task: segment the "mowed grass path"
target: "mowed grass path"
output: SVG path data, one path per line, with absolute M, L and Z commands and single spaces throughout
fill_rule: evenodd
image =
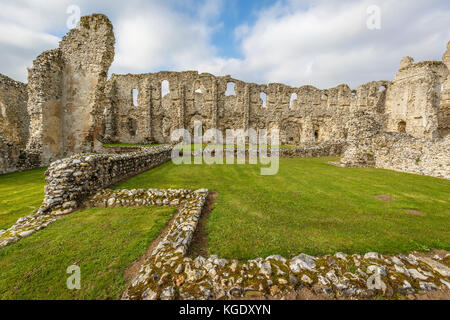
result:
M 310 254 L 330 254 L 340 251 L 352 254 L 376 251 L 388 254 L 435 248 L 450 250 L 450 181 L 429 177 L 371 168 L 339 168 L 326 163 L 334 158 L 310 159 L 280 159 L 279 174 L 272 176 L 261 176 L 258 165 L 175 165 L 170 162 L 119 184 L 114 188 L 207 188 L 218 192 L 217 202 L 207 225 L 209 252 L 227 258 L 247 259 L 275 254 L 291 257 L 302 252 Z M 382 193 L 395 197 L 394 201 L 387 202 L 374 198 Z M 404 209 L 412 209 L 424 212 L 424 216 L 406 213 Z
M 118 298 L 128 284 L 123 276 L 124 270 L 135 260 L 143 255 L 149 247 L 150 242 L 156 238 L 175 212 L 175 208 L 149 207 L 139 207 L 137 208 L 93 209 L 74 213 L 58 221 L 41 231 L 8 247 L 0 249 L 0 300 L 11 299 L 111 299 Z M 66 285 L 67 278 L 72 275 L 65 272 L 70 265 L 79 265 L 81 272 L 81 290 L 69 290 Z
M 0 229 L 6 229 L 10 227 L 20 218 L 32 214 L 34 210 L 38 209 L 41 205 L 44 197 L 44 191 L 45 179 L 44 174 L 46 169 L 37 169 L 27 171 L 8 174 L 0 175 Z

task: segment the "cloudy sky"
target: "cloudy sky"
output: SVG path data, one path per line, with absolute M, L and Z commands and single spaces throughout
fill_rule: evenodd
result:
M 373 80 L 391 80 L 399 66 L 400 59 L 408 54 L 417 61 L 441 59 L 450 38 L 450 0 L 366 0 L 361 1 L 345 0 L 334 1 L 328 0 L 309 1 L 301 0 L 145 0 L 0 0 L 0 72 L 18 80 L 26 82 L 27 76 L 26 68 L 32 65 L 33 59 L 44 50 L 56 48 L 73 20 L 73 5 L 78 7 L 82 15 L 97 13 L 107 14 L 114 24 L 116 39 L 116 55 L 110 72 L 115 73 L 140 73 L 167 70 L 177 71 L 194 70 L 221 75 L 229 74 L 235 78 L 259 83 L 280 82 L 295 86 L 310 84 L 323 89 L 346 83 L 354 88 L 363 83 Z M 380 28 L 368 28 L 367 24 L 376 26 L 376 12 L 371 9 L 375 4 L 380 10 Z

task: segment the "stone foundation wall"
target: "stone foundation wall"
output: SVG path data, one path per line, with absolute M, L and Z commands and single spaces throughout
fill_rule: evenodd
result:
M 109 154 L 95 154 L 77 155 L 64 159 L 53 162 L 48 169 L 46 173 L 46 178 L 47 184 L 45 188 L 45 197 L 43 205 L 39 210 L 42 214 L 52 210 L 56 211 L 60 214 L 67 214 L 78 208 L 82 203 L 84 199 L 92 193 L 105 188 L 130 177 L 138 174 L 155 167 L 170 160 L 172 147 L 168 146 L 161 146 L 143 150 L 143 151 L 121 155 Z

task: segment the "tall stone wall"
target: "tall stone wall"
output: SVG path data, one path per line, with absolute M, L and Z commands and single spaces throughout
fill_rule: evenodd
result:
M 441 99 L 438 112 L 438 117 L 439 131 L 442 136 L 447 136 L 450 132 L 450 72 L 449 72 L 444 82 L 441 87 Z M 450 41 L 447 45 L 447 50 L 444 54 L 443 58 L 443 62 L 447 67 L 449 71 L 450 69 Z
M 29 118 L 27 110 L 27 101 L 28 97 L 26 84 L 13 80 L 6 76 L 0 74 L 0 135 L 9 142 L 15 144 L 16 146 L 24 148 L 27 142 L 29 134 Z
M 161 72 L 153 74 L 125 75 L 113 75 L 107 84 L 106 103 L 103 128 L 105 141 L 127 143 L 145 143 L 150 141 L 169 144 L 171 132 L 176 129 L 185 128 L 193 133 L 194 121 L 202 121 L 204 131 L 214 127 L 225 133 L 225 129 L 281 129 L 281 143 L 294 145 L 304 143 L 345 140 L 346 134 L 345 125 L 352 110 L 368 110 L 383 118 L 386 89 L 390 82 L 384 81 L 372 82 L 361 86 L 354 92 L 345 84 L 332 89 L 320 90 L 311 86 L 296 88 L 281 84 L 260 85 L 241 81 L 228 76 L 216 77 L 210 74 L 199 74 L 193 71 L 185 72 Z M 168 81 L 170 91 L 163 96 L 162 87 L 163 81 Z M 229 95 L 226 88 L 234 84 L 234 93 Z M 266 105 L 263 106 L 262 93 L 266 94 Z M 133 90 L 137 95 L 137 104 L 133 96 Z
M 13 80 L 6 76 L 0 74 L 0 174 L 11 172 L 24 168 L 29 164 L 23 151 L 27 143 L 29 135 L 29 129 L 30 121 L 27 110 L 27 85 L 23 83 Z
M 45 52 L 34 61 L 33 67 L 29 72 L 29 96 L 28 107 L 31 120 L 31 136 L 28 145 L 28 152 L 39 155 L 42 164 L 47 164 L 56 159 L 76 153 L 94 151 L 95 144 L 99 145 L 98 137 L 101 132 L 101 118 L 103 110 L 105 86 L 107 78 L 107 73 L 114 56 L 114 36 L 112 24 L 105 15 L 92 15 L 86 17 L 82 17 L 77 28 L 73 29 L 63 38 L 58 49 Z
M 444 63 L 436 61 L 426 61 L 414 64 L 412 57 L 405 57 L 401 62 L 400 69 L 396 75 L 394 80 L 389 87 L 387 91 L 386 104 L 385 108 L 387 121 L 385 125 L 386 131 L 395 132 L 407 133 L 416 137 L 431 138 L 436 138 L 440 136 L 438 119 L 439 117 L 439 106 L 441 99 L 441 91 L 444 81 L 449 74 L 449 71 Z
M 28 110 L 30 118 L 30 137 L 27 147 L 27 152 L 40 159 L 41 164 L 47 164 L 52 160 L 63 157 L 62 127 L 61 118 L 63 117 L 62 102 L 62 68 L 63 62 L 60 50 L 56 49 L 47 51 L 38 56 L 34 61 L 31 69 L 29 69 L 28 86 L 28 92 L 29 96 L 28 105 Z

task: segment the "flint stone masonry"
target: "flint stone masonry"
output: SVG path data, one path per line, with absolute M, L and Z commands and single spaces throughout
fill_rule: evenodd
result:
M 30 167 L 34 167 L 26 161 L 26 156 L 23 151 L 27 142 L 29 134 L 29 117 L 27 111 L 27 85 L 23 83 L 13 80 L 0 74 L 0 174 L 14 171 L 26 168 L 28 164 Z
M 385 107 L 385 111 L 387 119 L 385 129 L 385 131 L 394 132 L 404 132 L 416 137 L 427 138 L 438 138 L 440 135 L 439 129 L 444 130 L 444 124 L 439 122 L 439 115 L 438 111 L 442 93 L 442 86 L 449 73 L 447 67 L 443 62 L 433 61 L 426 61 L 414 64 L 412 58 L 407 57 L 402 60 L 400 70 L 396 75 L 393 82 L 388 86 Z
M 0 136 L 4 138 L 4 139 L 18 147 L 25 148 L 29 134 L 29 118 L 27 110 L 27 99 L 28 101 L 27 85 L 9 78 L 0 74 Z
M 346 148 L 341 163 L 345 166 L 369 166 L 443 178 L 450 179 L 450 135 L 440 139 L 433 139 L 415 138 L 408 134 L 404 133 L 382 132 L 382 125 L 369 114 L 364 112 L 358 112 L 353 115 L 353 120 L 349 125 L 349 134 Z
M 310 86 L 296 88 L 276 83 L 265 85 L 244 82 L 229 76 L 219 77 L 207 73 L 200 74 L 196 71 L 176 72 L 164 72 L 134 75 L 113 75 L 107 84 L 103 139 L 107 142 L 116 142 L 140 144 L 149 142 L 170 143 L 171 132 L 183 127 L 193 134 L 195 121 L 202 121 L 204 132 L 209 129 L 216 128 L 225 134 L 227 129 L 280 129 L 280 143 L 294 145 L 318 142 L 334 142 L 346 139 L 345 126 L 349 113 L 354 110 L 369 110 L 382 116 L 388 81 L 370 82 L 353 91 L 346 85 L 341 85 L 335 88 L 323 90 Z M 227 84 L 234 83 L 235 95 L 226 95 Z M 168 81 L 170 92 L 163 96 L 162 81 Z M 138 91 L 138 105 L 133 104 L 133 89 Z M 263 107 L 263 101 L 260 96 L 261 92 L 267 94 L 267 105 Z
M 160 146 L 151 148 L 143 148 L 142 151 L 120 155 L 114 154 L 91 154 L 77 155 L 61 160 L 56 161 L 51 164 L 46 173 L 46 180 L 48 184 L 45 187 L 45 196 L 43 205 L 39 210 L 40 213 L 47 213 L 51 211 L 56 211 L 56 214 L 68 214 L 80 207 L 84 199 L 92 193 L 130 177 L 138 174 L 155 167 L 170 160 L 172 147 L 170 146 Z
M 302 144 L 301 146 L 291 147 L 282 147 L 277 149 L 279 157 L 284 158 L 295 158 L 318 157 L 338 157 L 342 155 L 344 148 L 346 144 L 343 140 L 342 142 L 333 142 L 309 143 Z M 180 154 L 184 155 L 201 156 L 205 154 L 205 150 L 208 150 L 207 154 L 215 157 L 216 151 L 214 146 L 207 146 L 206 148 L 191 152 L 180 151 Z M 272 155 L 273 148 L 259 148 L 258 146 L 254 146 L 254 155 L 258 156 L 261 152 L 268 156 Z M 234 150 L 234 155 L 238 155 L 244 152 L 236 146 L 233 146 Z M 227 151 L 226 147 L 220 146 L 218 151 L 222 150 L 222 154 L 225 156 Z M 245 155 L 246 157 L 250 155 L 250 146 L 246 146 L 245 150 Z M 120 149 L 115 149 L 116 152 L 120 152 Z

